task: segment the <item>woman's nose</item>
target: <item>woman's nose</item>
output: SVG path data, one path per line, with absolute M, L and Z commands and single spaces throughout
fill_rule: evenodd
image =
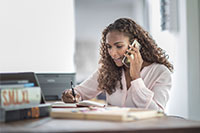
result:
M 117 50 L 113 48 L 111 51 L 111 55 L 112 57 L 116 57 L 117 55 Z

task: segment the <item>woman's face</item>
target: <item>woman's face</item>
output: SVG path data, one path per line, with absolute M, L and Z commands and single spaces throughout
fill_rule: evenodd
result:
M 123 66 L 122 61 L 123 58 L 125 53 L 128 48 L 129 42 L 129 37 L 125 36 L 124 35 L 123 33 L 116 31 L 112 31 L 114 32 L 109 32 L 106 36 L 106 43 L 108 50 L 109 55 L 110 55 L 117 66 L 119 67 Z

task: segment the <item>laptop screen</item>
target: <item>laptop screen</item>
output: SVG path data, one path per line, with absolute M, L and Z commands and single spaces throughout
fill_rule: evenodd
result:
M 59 100 L 61 99 L 62 93 L 64 90 L 72 88 L 71 87 L 71 80 L 75 85 L 75 73 L 36 73 L 39 83 L 46 100 L 50 101 Z

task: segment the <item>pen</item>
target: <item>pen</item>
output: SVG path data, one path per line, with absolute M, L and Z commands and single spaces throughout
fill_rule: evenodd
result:
M 75 95 L 76 95 L 73 87 L 73 82 L 71 80 L 71 84 L 72 94 L 74 97 L 74 102 L 76 102 Z

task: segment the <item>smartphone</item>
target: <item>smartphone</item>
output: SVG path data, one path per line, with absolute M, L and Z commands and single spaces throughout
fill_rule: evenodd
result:
M 130 67 L 130 60 L 125 56 L 122 61 L 122 62 L 126 67 Z M 134 47 L 138 48 L 140 51 L 141 46 L 137 40 L 135 39 L 131 45 Z M 135 55 L 131 54 L 132 58 L 134 58 L 134 56 Z M 131 49 L 130 47 L 129 50 Z

